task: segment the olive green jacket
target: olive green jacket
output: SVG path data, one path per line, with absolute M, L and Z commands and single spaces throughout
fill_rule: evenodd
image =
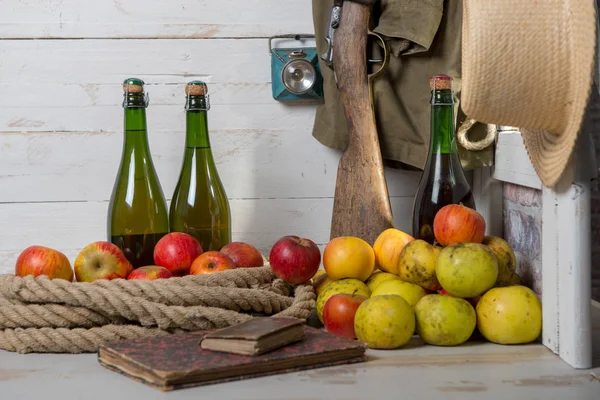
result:
M 462 0 L 378 0 L 372 8 L 372 30 L 384 37 L 391 50 L 389 65 L 385 73 L 374 80 L 374 108 L 382 155 L 387 165 L 411 169 L 424 167 L 428 153 L 430 137 L 430 97 L 429 78 L 436 74 L 446 74 L 453 77 L 456 97 L 456 122 L 458 127 L 466 118 L 460 108 L 461 68 L 461 36 Z M 318 107 L 313 129 L 313 136 L 324 145 L 344 151 L 348 144 L 347 124 L 332 70 L 320 59 L 320 66 L 324 81 L 324 103 Z M 334 0 L 313 0 L 313 18 L 318 54 L 324 53 L 327 48 L 325 37 L 329 14 Z M 459 145 L 459 154 L 466 170 L 493 164 L 493 145 L 481 151 L 467 151 Z M 469 138 L 475 142 L 486 136 L 487 125 L 476 123 L 469 132 Z M 374 40 L 370 46 L 373 57 L 381 57 L 381 46 Z M 337 52 L 343 50 L 334 47 Z

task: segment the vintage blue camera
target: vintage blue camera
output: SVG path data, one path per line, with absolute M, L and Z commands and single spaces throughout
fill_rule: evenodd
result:
M 323 98 L 323 80 L 320 69 L 318 59 L 316 47 L 273 48 L 272 43 L 273 39 L 293 39 L 298 41 L 303 38 L 314 38 L 314 35 L 296 34 L 290 34 L 288 35 L 280 35 L 274 36 L 269 39 L 269 52 L 271 56 L 271 67 L 272 89 L 273 97 L 275 100 L 287 102 L 319 100 Z

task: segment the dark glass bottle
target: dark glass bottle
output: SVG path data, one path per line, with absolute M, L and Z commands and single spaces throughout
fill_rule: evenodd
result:
M 435 239 L 433 231 L 433 221 L 438 210 L 447 204 L 460 204 L 475 209 L 475 203 L 470 185 L 465 176 L 458 154 L 454 131 L 454 96 L 452 84 L 453 79 L 446 75 L 435 75 L 430 80 L 431 94 L 431 129 L 430 148 L 425 167 L 420 180 L 413 207 L 413 237 L 425 240 L 433 245 Z
M 169 216 L 170 222 L 170 230 L 187 233 L 195 237 L 200 243 L 204 251 L 213 250 L 220 250 L 223 246 L 231 241 L 231 219 L 229 202 L 214 161 L 210 144 L 207 117 L 207 111 L 210 109 L 206 83 L 199 81 L 191 81 L 186 86 L 186 140 L 184 157 L 179 179 L 176 185 L 171 203 Z
M 121 161 L 109 204 L 107 223 L 108 240 L 120 247 L 134 268 L 154 264 L 153 255 L 155 243 L 169 232 L 168 213 L 165 198 L 153 164 L 148 142 L 146 118 L 147 97 L 144 92 L 144 81 L 130 77 L 123 82 L 124 96 L 124 141 Z

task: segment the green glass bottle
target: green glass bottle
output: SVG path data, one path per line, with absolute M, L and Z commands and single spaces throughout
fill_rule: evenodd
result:
M 413 237 L 424 240 L 432 244 L 434 243 L 433 222 L 437 211 L 447 204 L 460 204 L 475 209 L 475 203 L 470 185 L 465 176 L 458 154 L 454 131 L 454 95 L 452 85 L 453 79 L 446 75 L 435 75 L 430 79 L 431 95 L 431 128 L 430 149 L 414 201 L 412 226 L 413 230 Z
M 146 117 L 147 97 L 144 92 L 144 81 L 130 77 L 123 82 L 124 96 L 124 140 L 122 156 L 117 176 L 110 199 L 107 222 L 108 240 L 120 247 L 134 268 L 154 264 L 153 253 L 156 242 L 169 232 L 168 212 L 163 192 L 154 167 L 148 143 Z
M 199 81 L 192 81 L 185 86 L 186 102 L 186 142 L 183 162 L 179 178 L 175 188 L 169 212 L 170 230 L 187 233 L 195 237 L 200 243 L 204 251 L 213 250 L 220 250 L 223 246 L 231 241 L 231 218 L 229 201 L 216 167 L 210 145 L 207 118 L 207 112 L 210 108 L 206 83 Z

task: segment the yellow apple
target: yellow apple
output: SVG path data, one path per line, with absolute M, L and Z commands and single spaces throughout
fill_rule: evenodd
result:
M 492 288 L 482 295 L 476 307 L 477 315 L 477 326 L 482 335 L 489 341 L 500 344 L 519 344 L 530 343 L 540 336 L 542 328 L 542 305 L 536 294 L 530 289 L 521 285 Z
M 371 297 L 382 295 L 396 294 L 403 297 L 413 308 L 419 300 L 428 293 L 420 286 L 412 283 L 401 281 L 403 280 L 390 280 L 382 283 L 372 292 Z
M 382 283 L 389 280 L 400 280 L 400 277 L 394 274 L 385 272 L 376 272 L 370 276 L 365 283 L 366 283 L 369 288 L 372 292 Z
M 354 323 L 355 331 L 358 340 L 364 343 L 369 347 L 375 349 L 396 349 L 406 344 L 411 338 L 415 329 L 415 316 L 412 308 L 405 299 L 397 295 L 382 295 L 373 297 L 363 301 L 356 311 Z

